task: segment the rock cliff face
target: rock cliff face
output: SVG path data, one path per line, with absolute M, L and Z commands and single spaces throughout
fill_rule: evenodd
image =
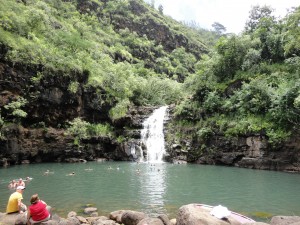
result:
M 144 118 L 152 112 L 153 107 L 144 107 L 131 109 L 126 117 L 120 120 L 115 121 L 111 121 L 108 116 L 108 112 L 112 106 L 110 105 L 102 105 L 100 109 L 95 102 L 98 102 L 101 94 L 102 99 L 106 94 L 97 92 L 91 87 L 86 88 L 87 74 L 72 74 L 68 76 L 51 76 L 51 74 L 41 77 L 38 83 L 33 80 L 42 68 L 32 67 L 25 65 L 14 65 L 2 59 L 0 62 L 0 102 L 1 116 L 5 119 L 6 123 L 1 129 L 2 137 L 0 134 L 0 166 L 12 164 L 43 162 L 69 162 L 89 160 L 94 160 L 98 158 L 102 158 L 116 160 L 133 160 L 130 149 L 130 144 L 132 140 L 138 140 L 140 137 L 139 129 L 141 129 Z M 79 117 L 91 123 L 99 123 L 106 122 L 114 126 L 117 136 L 122 135 L 127 141 L 120 143 L 111 138 L 105 137 L 94 137 L 87 139 L 83 139 L 79 145 L 75 143 L 74 137 L 66 134 L 66 128 L 67 122 Z M 24 110 L 28 115 L 20 121 L 15 121 L 4 107 L 8 103 L 20 96 L 26 98 L 29 102 L 24 106 Z M 72 93 L 67 89 L 71 81 L 76 81 L 80 84 L 76 93 Z

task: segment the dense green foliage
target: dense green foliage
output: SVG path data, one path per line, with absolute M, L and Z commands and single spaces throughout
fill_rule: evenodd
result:
M 92 124 L 83 120 L 79 118 L 75 118 L 74 120 L 69 122 L 69 126 L 66 133 L 70 134 L 75 137 L 75 144 L 79 146 L 80 144 L 80 140 L 82 139 L 94 137 L 114 137 L 113 129 L 107 124 Z
M 4 59 L 12 62 L 38 66 L 42 68 L 31 81 L 37 83 L 43 76 L 55 75 L 58 71 L 66 76 L 84 73 L 89 74 L 89 83 L 87 84 L 106 91 L 106 98 L 113 107 L 110 114 L 112 119 L 116 119 L 125 115 L 130 104 L 147 105 L 153 105 L 170 104 L 182 96 L 181 86 L 176 80 L 183 81 L 189 72 L 193 71 L 195 56 L 181 47 L 177 49 L 170 50 L 148 37 L 131 31 L 127 28 L 117 29 L 118 21 L 130 18 L 133 22 L 144 23 L 145 18 L 153 20 L 157 23 L 161 23 L 163 17 L 159 12 L 141 1 L 135 0 L 127 1 L 92 1 L 32 0 L 21 1 L 9 0 L 0 0 L 0 44 L 8 49 Z M 184 31 L 180 30 L 183 26 L 168 17 L 164 23 L 179 35 Z M 144 8 L 148 10 L 146 14 L 139 15 L 130 10 L 131 5 Z M 74 81 L 69 84 L 69 91 L 75 94 L 79 86 L 78 82 Z M 196 38 L 192 37 L 196 41 L 203 45 Z
M 187 78 L 184 84 L 189 93 L 189 98 L 181 102 L 176 109 L 176 114 L 179 121 L 177 126 L 180 134 L 185 135 L 182 129 L 192 128 L 195 132 L 187 135 L 203 141 L 210 135 L 222 133 L 229 137 L 252 134 L 267 135 L 271 144 L 283 140 L 299 130 L 300 118 L 299 102 L 300 96 L 299 70 L 300 66 L 299 30 L 300 6 L 289 13 L 285 18 L 278 20 L 273 16 L 271 8 L 255 6 L 251 12 L 244 33 L 238 36 L 234 35 L 220 38 L 212 52 L 197 63 L 196 71 Z

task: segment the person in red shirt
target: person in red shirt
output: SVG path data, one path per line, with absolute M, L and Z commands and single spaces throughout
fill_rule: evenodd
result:
M 47 205 L 44 201 L 40 200 L 38 194 L 33 194 L 35 195 L 32 195 L 30 200 L 31 204 L 29 207 L 29 209 L 27 215 L 27 225 L 29 225 L 46 221 L 50 219 L 51 215 L 50 216 L 50 211 L 51 207 Z

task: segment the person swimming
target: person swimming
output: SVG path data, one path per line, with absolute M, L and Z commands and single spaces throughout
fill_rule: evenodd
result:
M 54 172 L 49 170 L 46 170 L 44 173 L 44 175 L 54 174 Z
M 74 176 L 75 174 L 75 172 L 73 172 L 66 175 L 67 176 Z
M 17 186 L 17 182 L 14 180 L 10 181 L 10 182 L 8 186 L 8 188 L 13 189 L 15 189 Z
M 30 177 L 26 177 L 25 181 L 29 182 L 30 181 L 34 178 Z
M 21 186 L 25 187 L 25 183 L 22 178 L 19 178 L 18 183 L 17 181 L 17 186 Z

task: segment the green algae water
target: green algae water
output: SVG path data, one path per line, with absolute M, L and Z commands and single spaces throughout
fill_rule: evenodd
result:
M 170 218 L 174 218 L 180 206 L 192 203 L 199 203 L 211 205 L 223 205 L 231 210 L 248 216 L 258 221 L 266 221 L 273 215 L 300 215 L 300 197 L 299 193 L 300 181 L 300 174 L 292 174 L 280 172 L 255 170 L 226 167 L 199 165 L 179 165 L 164 163 L 159 164 L 120 162 L 90 162 L 79 164 L 38 164 L 14 166 L 0 169 L 0 212 L 5 212 L 6 204 L 9 196 L 13 191 L 7 187 L 10 180 L 20 178 L 33 177 L 31 181 L 26 183 L 26 189 L 23 195 L 25 204 L 29 205 L 29 200 L 32 194 L 38 193 L 41 198 L 54 208 L 55 212 L 64 218 L 69 211 L 81 212 L 86 205 L 98 208 L 99 215 L 106 215 L 112 211 L 123 209 L 142 211 L 153 216 L 163 213 L 167 214 Z M 44 176 L 46 170 L 54 172 Z M 75 171 L 74 177 L 67 175 Z

